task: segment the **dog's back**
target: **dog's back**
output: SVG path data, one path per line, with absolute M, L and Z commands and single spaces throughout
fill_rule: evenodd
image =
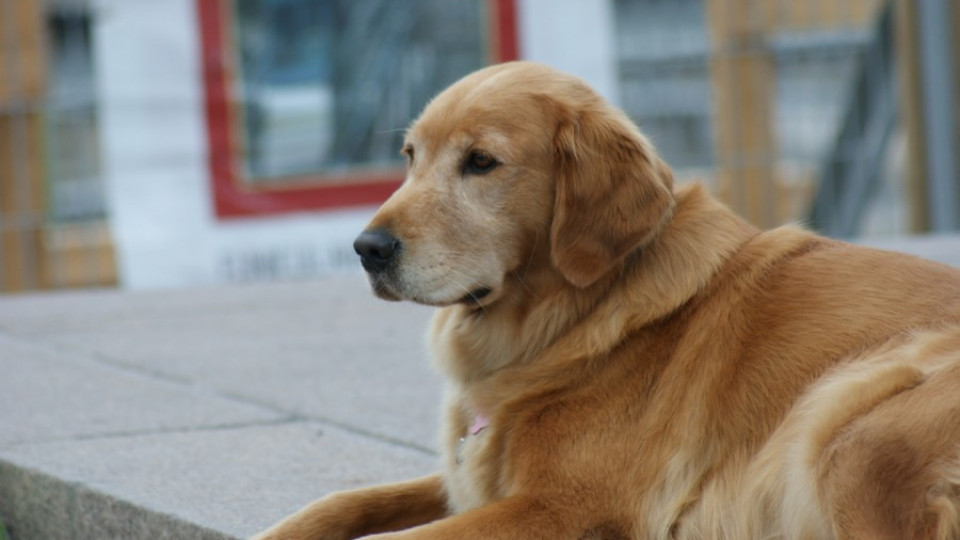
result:
M 688 391 L 687 408 L 672 409 L 672 420 L 686 430 L 696 424 L 701 433 L 684 432 L 686 439 L 703 441 L 706 446 L 679 443 L 667 463 L 676 469 L 686 453 L 693 468 L 704 461 L 713 465 L 691 476 L 691 499 L 701 482 L 702 492 L 690 506 L 689 517 L 672 522 L 675 537 L 796 538 L 956 538 L 960 523 L 960 343 L 960 271 L 908 256 L 860 248 L 784 228 L 759 235 L 732 258 L 714 286 L 693 303 L 674 357 L 689 359 L 687 370 L 672 367 L 679 376 L 674 383 Z M 661 490 L 676 490 L 686 472 L 665 480 Z M 699 368 L 698 376 L 685 375 Z

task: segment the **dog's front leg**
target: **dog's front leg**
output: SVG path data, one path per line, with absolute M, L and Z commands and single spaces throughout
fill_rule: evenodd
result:
M 557 504 L 558 500 L 521 496 L 512 496 L 485 506 L 414 528 L 398 532 L 369 536 L 365 540 L 533 540 L 576 540 L 582 537 L 588 530 L 582 514 L 578 509 Z
M 267 530 L 254 537 L 255 540 L 349 540 L 367 535 L 390 531 L 396 531 L 425 524 L 443 517 L 447 514 L 445 489 L 440 475 L 432 475 L 411 481 L 343 492 L 334 493 L 314 502 Z

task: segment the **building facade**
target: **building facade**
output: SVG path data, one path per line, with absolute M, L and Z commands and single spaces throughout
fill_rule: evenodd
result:
M 762 226 L 802 220 L 831 235 L 849 237 L 912 233 L 953 228 L 943 215 L 960 214 L 956 193 L 960 90 L 960 9 L 948 0 L 813 2 L 805 0 L 404 0 L 0 0 L 0 181 L 0 283 L 5 291 L 118 284 L 134 289 L 311 277 L 358 270 L 350 243 L 377 206 L 403 179 L 398 150 L 404 129 L 433 94 L 466 73 L 487 64 L 518 58 L 540 61 L 581 76 L 640 124 L 683 180 L 701 180 L 748 219 Z M 932 104 L 943 104 L 954 114 L 931 115 Z

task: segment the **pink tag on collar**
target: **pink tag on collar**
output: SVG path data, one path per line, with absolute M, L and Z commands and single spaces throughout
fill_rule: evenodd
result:
M 475 415 L 473 423 L 470 427 L 469 431 L 471 435 L 476 435 L 489 426 L 490 422 L 489 418 L 482 414 L 477 414 Z

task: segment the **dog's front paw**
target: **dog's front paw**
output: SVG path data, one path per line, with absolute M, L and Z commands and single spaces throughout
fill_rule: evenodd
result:
M 250 540 L 351 540 L 352 538 L 349 534 L 335 527 L 329 527 L 327 528 L 314 524 L 310 527 L 302 527 L 297 524 L 290 524 L 283 522 L 274 526 L 251 537 Z
M 295 527 L 287 527 L 282 523 L 268 529 L 253 536 L 248 540 L 350 540 L 349 536 L 338 531 L 325 531 L 320 528 L 312 528 L 308 530 Z
M 304 519 L 304 515 L 294 515 L 253 536 L 249 540 L 350 540 L 354 537 L 339 523 L 335 520 Z
M 344 494 L 332 494 L 310 504 L 294 514 L 287 517 L 268 529 L 253 536 L 250 540 L 351 540 L 357 537 L 354 525 L 356 513 L 344 505 L 345 498 Z

